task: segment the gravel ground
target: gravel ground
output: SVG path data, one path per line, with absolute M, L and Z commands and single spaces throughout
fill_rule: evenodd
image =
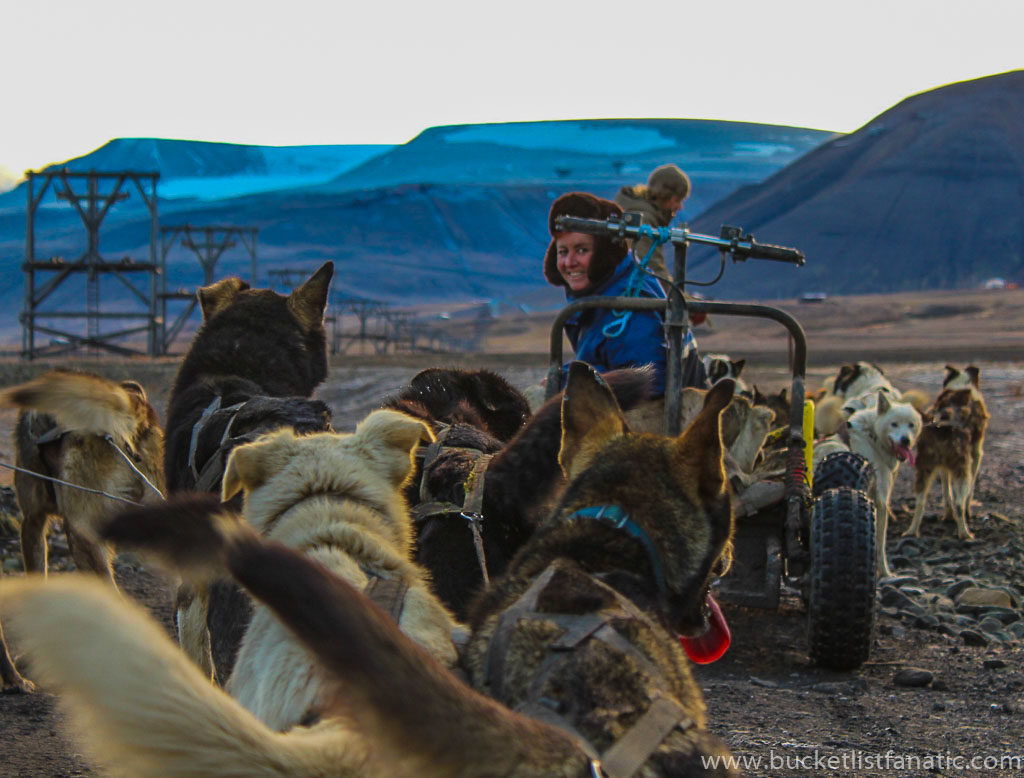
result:
M 983 387 L 992 417 L 974 505 L 974 542 L 958 542 L 951 524 L 936 520 L 941 509 L 935 486 L 921 539 L 907 543 L 899 536 L 910 520 L 910 469 L 901 468 L 894 495 L 896 526 L 890 530 L 889 551 L 899 576 L 880 583 L 878 629 L 870 660 L 856 671 L 839 673 L 813 666 L 806 655 L 806 611 L 795 592 L 785 592 L 778 610 L 767 611 L 724 605 L 733 633 L 732 647 L 719 662 L 695 670 L 705 690 L 711 724 L 743 762 L 745 774 L 778 776 L 829 775 L 889 776 L 1020 775 L 1024 766 L 1024 691 L 1021 596 L 1024 578 L 1024 363 L 988 360 L 978 351 Z M 0 774 L 33 778 L 95 775 L 64 730 L 54 697 L 44 691 L 34 695 L 0 696 Z M 336 367 L 319 395 L 334 408 L 337 428 L 348 429 L 386 394 L 401 385 L 421 366 L 386 361 Z M 128 594 L 143 601 L 170 630 L 171 592 L 165 581 L 124 556 L 117 575 Z M 918 388 L 934 394 L 942 380 L 944 358 L 931 361 L 882 364 L 901 389 Z M 523 387 L 541 378 L 544 366 L 511 359 L 487 363 Z M 786 382 L 784 370 L 751 364 L 745 377 L 768 391 Z M 151 370 L 145 385 L 161 409 L 173 364 L 163 371 Z M 959 600 L 970 589 L 1003 591 L 1002 605 L 966 605 Z M 0 537 L 6 573 L 17 574 L 19 555 L 15 538 Z M 69 566 L 59 533 L 53 536 L 54 570 Z M 835 370 L 825 365 L 810 372 L 807 384 L 812 388 Z M 1 461 L 13 461 L 5 435 L 0 444 Z

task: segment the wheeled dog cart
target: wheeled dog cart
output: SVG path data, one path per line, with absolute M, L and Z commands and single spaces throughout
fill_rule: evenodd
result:
M 682 292 L 689 285 L 707 286 L 722 278 L 728 256 L 735 262 L 754 258 L 804 265 L 804 256 L 798 249 L 759 243 L 736 227 L 723 226 L 719 237 L 690 232 L 686 227 L 656 230 L 642 224 L 639 213 L 625 213 L 621 219 L 597 220 L 565 216 L 555 219 L 558 229 L 624 239 L 643 236 L 674 245 L 674 273 L 667 299 L 631 297 L 590 297 L 570 303 L 557 315 L 551 329 L 550 358 L 546 390 L 549 397 L 557 392 L 561 382 L 563 327 L 567 319 L 581 309 L 604 308 L 625 311 L 657 310 L 664 313 L 668 352 L 663 432 L 673 436 L 681 433 L 681 395 L 685 338 L 691 313 L 753 317 L 772 320 L 785 327 L 791 338 L 791 407 L 788 427 L 780 431 L 786 454 L 782 481 L 755 482 L 738 495 L 733 567 L 716 589 L 716 597 L 737 605 L 774 609 L 779 605 L 783 582 L 799 592 L 807 608 L 808 653 L 815 663 L 836 670 L 854 669 L 870 657 L 876 617 L 875 508 L 867 493 L 873 473 L 865 459 L 845 451 L 823 459 L 812 479 L 813 404 L 804 399 L 808 348 L 802 326 L 788 313 L 772 306 L 687 299 Z M 691 242 L 718 248 L 722 264 L 717 276 L 707 283 L 686 279 L 686 249 Z

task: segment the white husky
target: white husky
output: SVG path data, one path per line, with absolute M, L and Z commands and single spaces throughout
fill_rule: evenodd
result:
M 866 458 L 874 470 L 875 480 L 872 497 L 876 510 L 877 569 L 882 576 L 892 575 L 886 556 L 886 531 L 891 514 L 890 500 L 895 474 L 901 461 L 907 461 L 914 466 L 913 448 L 922 428 L 922 417 L 912 403 L 892 400 L 888 392 L 879 390 L 875 404 L 852 413 L 847 423 L 848 436 L 840 434 L 830 436 L 814 446 L 814 463 L 815 467 L 827 455 L 838 450 L 849 450 Z

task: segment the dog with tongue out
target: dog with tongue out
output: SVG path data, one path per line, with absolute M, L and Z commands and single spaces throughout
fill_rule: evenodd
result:
M 731 642 L 731 633 L 725 618 L 716 600 L 709 593 L 707 597 L 708 621 L 708 626 L 704 633 L 696 637 L 680 636 L 680 641 L 690 659 L 699 664 L 707 664 L 715 662 L 722 657 L 727 650 Z
M 870 464 L 875 476 L 871 496 L 876 512 L 876 569 L 881 576 L 893 575 L 886 558 L 886 541 L 887 527 L 891 518 L 890 499 L 897 470 L 903 461 L 915 467 L 914 449 L 923 424 L 921 415 L 912 403 L 893 398 L 889 392 L 879 390 L 874 407 L 867 407 L 852 413 L 847 422 L 848 440 L 840 440 L 838 434 L 815 444 L 814 451 L 815 465 L 829 454 L 837 450 L 847 449 L 864 457 Z

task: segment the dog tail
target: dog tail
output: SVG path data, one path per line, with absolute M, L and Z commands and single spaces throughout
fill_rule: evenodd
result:
M 814 433 L 816 438 L 827 437 L 836 433 L 845 419 L 845 416 L 842 411 L 843 399 L 837 395 L 828 395 L 815 404 Z
M 36 410 L 53 416 L 61 426 L 67 429 L 95 435 L 111 434 L 121 444 L 134 440 L 141 427 L 154 422 L 149 413 L 149 405 L 142 387 L 133 381 L 117 382 L 95 375 L 56 370 L 45 373 L 25 383 L 11 387 L 0 393 L 0 404 L 17 407 L 22 410 Z M 140 404 L 147 406 L 140 413 Z
M 74 732 L 91 758 L 114 774 L 139 778 L 272 778 L 362 774 L 369 754 L 363 739 L 334 720 L 328 737 L 327 724 L 280 733 L 270 730 L 222 690 L 208 682 L 140 605 L 117 594 L 110 586 L 86 576 L 73 575 L 2 582 L 0 599 L 12 633 L 29 656 L 35 677 L 56 690 L 69 713 Z
M 255 532 L 238 514 L 228 508 L 214 495 L 197 493 L 177 495 L 162 504 L 125 509 L 116 514 L 100 532 L 102 538 L 120 548 L 133 549 L 153 558 L 170 572 L 194 583 L 208 582 L 225 575 L 224 553 L 233 536 Z
M 422 776 L 443 775 L 510 774 L 514 766 L 532 764 L 538 768 L 535 774 L 583 774 L 588 760 L 576 741 L 564 731 L 513 712 L 467 686 L 399 630 L 394 620 L 351 585 L 311 559 L 280 544 L 264 542 L 255 536 L 236 537 L 228 553 L 229 567 L 237 580 L 289 627 L 326 670 L 343 683 L 344 697 L 336 701 L 382 753 L 399 754 L 408 773 Z
M 926 393 L 920 390 L 911 389 L 901 393 L 901 401 L 909 403 L 920 413 L 923 414 L 928 410 L 931 404 L 931 400 Z
M 624 411 L 630 410 L 649 398 L 655 373 L 653 364 L 635 368 L 623 368 L 610 371 L 602 374 L 602 378 L 612 390 L 620 407 Z

